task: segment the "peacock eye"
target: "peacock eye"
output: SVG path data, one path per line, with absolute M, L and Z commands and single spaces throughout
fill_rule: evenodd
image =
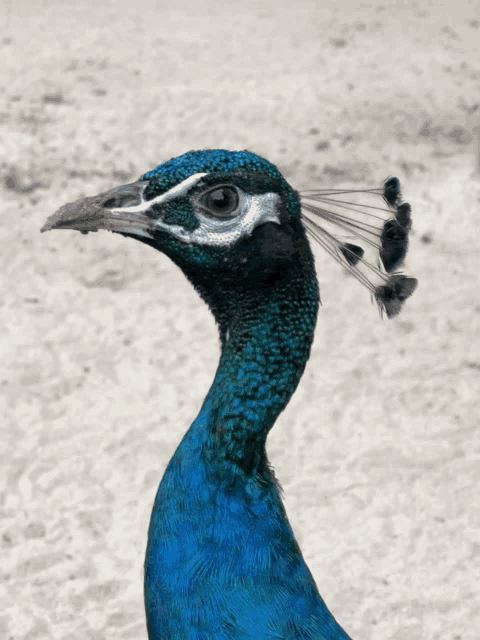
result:
M 209 212 L 217 217 L 229 217 L 234 213 L 238 206 L 239 202 L 239 198 L 237 190 L 233 187 L 229 186 L 223 186 L 221 187 L 217 187 L 205 193 L 202 199 L 202 204 Z

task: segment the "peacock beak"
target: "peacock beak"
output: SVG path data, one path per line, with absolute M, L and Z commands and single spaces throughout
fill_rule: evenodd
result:
M 148 181 L 139 181 L 118 187 L 96 196 L 83 198 L 63 206 L 48 219 L 41 229 L 41 232 L 57 229 L 73 229 L 85 233 L 97 231 L 101 229 L 147 238 L 153 239 L 152 219 L 146 215 L 149 205 L 143 194 Z

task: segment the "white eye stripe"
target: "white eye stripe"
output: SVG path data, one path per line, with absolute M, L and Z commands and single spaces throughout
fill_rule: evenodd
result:
M 189 192 L 191 188 L 201 180 L 208 173 L 197 173 L 189 177 L 166 192 L 148 201 L 144 200 L 143 193 L 144 189 L 142 192 L 142 201 L 140 204 L 129 207 L 117 208 L 112 208 L 111 211 L 118 211 L 136 213 L 144 212 L 151 208 L 155 204 L 160 205 L 172 199 L 180 197 Z M 145 188 L 147 183 L 146 181 Z
M 204 176 L 209 175 L 206 173 L 198 173 L 194 174 L 166 192 L 165 193 L 150 201 L 150 203 L 161 204 L 171 199 L 175 198 L 180 197 L 189 191 L 191 187 L 198 183 Z

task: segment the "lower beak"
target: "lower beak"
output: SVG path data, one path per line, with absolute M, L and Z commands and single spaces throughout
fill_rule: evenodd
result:
M 86 233 L 102 229 L 146 238 L 153 239 L 152 219 L 144 213 L 148 211 L 150 203 L 144 199 L 144 191 L 148 181 L 138 181 L 133 183 L 121 186 L 93 197 L 87 197 L 65 205 L 47 219 L 40 232 L 44 232 L 54 229 L 71 229 Z

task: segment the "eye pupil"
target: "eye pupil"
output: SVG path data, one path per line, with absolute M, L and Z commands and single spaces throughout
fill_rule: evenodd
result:
M 217 189 L 211 193 L 210 199 L 214 207 L 221 209 L 226 208 L 230 202 L 230 198 L 228 193 L 226 189 Z
M 222 215 L 227 215 L 234 212 L 238 205 L 238 195 L 236 190 L 232 187 L 220 187 L 208 192 L 205 203 L 207 207 L 213 214 Z

